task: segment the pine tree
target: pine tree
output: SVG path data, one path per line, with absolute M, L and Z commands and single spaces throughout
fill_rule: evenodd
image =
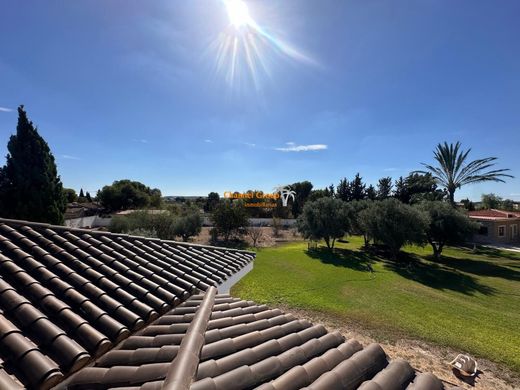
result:
M 91 201 L 92 203 L 92 199 L 90 193 L 87 191 L 85 195 L 86 199 L 86 201 L 90 203 Z
M 336 198 L 340 199 L 344 201 L 351 201 L 352 199 L 351 189 L 349 181 L 345 178 L 343 178 L 339 183 L 337 187 L 336 188 Z
M 365 189 L 366 187 L 362 180 L 362 178 L 359 173 L 357 173 L 354 179 L 351 183 L 350 185 L 352 197 L 352 200 L 361 200 L 365 199 L 366 195 Z
M 410 199 L 410 195 L 409 195 L 406 183 L 404 178 L 401 176 L 399 179 L 395 181 L 395 184 L 394 197 L 401 201 L 401 202 L 408 203 Z
M 57 224 L 62 224 L 66 203 L 62 183 L 57 173 L 57 169 L 54 158 L 46 141 L 39 135 L 37 130 L 28 118 L 22 105 L 18 109 L 19 116 L 16 134 L 11 136 L 8 145 L 7 163 L 0 174 L 0 215 L 4 217 Z
M 381 200 L 385 199 L 391 196 L 392 189 L 393 187 L 392 182 L 392 178 L 390 177 L 384 177 L 380 179 L 379 179 L 377 187 L 377 197 L 380 201 Z
M 79 196 L 80 198 L 84 198 L 85 197 L 82 187 L 80 190 Z
M 377 198 L 377 193 L 375 188 L 372 184 L 368 186 L 366 190 L 366 197 L 370 200 L 376 200 Z

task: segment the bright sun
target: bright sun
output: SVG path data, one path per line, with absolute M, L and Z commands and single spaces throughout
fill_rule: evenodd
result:
M 237 28 L 239 28 L 250 24 L 252 20 L 249 14 L 248 6 L 241 0 L 225 0 L 225 3 L 227 11 L 231 24 Z

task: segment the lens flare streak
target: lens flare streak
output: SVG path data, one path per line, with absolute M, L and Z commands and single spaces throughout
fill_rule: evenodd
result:
M 250 81 L 258 91 L 261 87 L 262 76 L 272 77 L 270 69 L 277 58 L 287 59 L 310 65 L 317 65 L 314 60 L 300 51 L 296 48 L 271 34 L 264 29 L 253 19 L 245 2 L 241 0 L 224 0 L 230 24 L 213 43 L 212 47 L 216 48 L 216 71 L 224 74 L 225 81 L 231 85 L 244 84 Z

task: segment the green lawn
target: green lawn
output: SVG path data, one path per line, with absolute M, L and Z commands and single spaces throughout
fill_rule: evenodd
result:
M 320 312 L 339 320 L 358 324 L 377 337 L 397 339 L 403 336 L 422 339 L 504 364 L 520 373 L 520 253 L 516 253 L 480 248 L 474 254 L 471 249 L 457 248 L 446 248 L 440 263 L 431 262 L 431 248 L 407 247 L 400 264 L 361 251 L 362 240 L 358 237 L 349 237 L 349 243 L 340 243 L 333 254 L 322 248 L 312 252 L 307 251 L 306 243 L 293 243 L 278 247 L 258 250 L 254 270 L 244 277 L 231 291 L 235 296 L 273 305 L 281 304 L 291 307 Z

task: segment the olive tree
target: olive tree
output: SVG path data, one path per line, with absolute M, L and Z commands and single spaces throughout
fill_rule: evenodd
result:
M 216 234 L 223 236 L 224 240 L 228 241 L 231 236 L 235 234 L 241 234 L 248 225 L 249 224 L 247 212 L 242 202 L 233 202 L 229 200 L 221 200 L 212 213 L 211 217 Z
M 478 225 L 470 220 L 465 214 L 457 210 L 447 203 L 438 201 L 428 201 L 420 203 L 416 206 L 419 210 L 426 213 L 429 217 L 429 223 L 426 229 L 426 236 L 427 240 L 433 249 L 433 253 L 436 259 L 440 258 L 443 249 L 446 244 L 458 244 L 462 243 L 471 237 L 474 232 L 478 229 Z
M 406 244 L 423 244 L 425 241 L 425 234 L 428 224 L 428 218 L 426 214 L 413 207 L 399 201 L 396 199 L 391 198 L 380 201 L 374 203 L 359 213 L 362 219 L 368 235 L 376 241 L 381 243 L 387 246 L 393 259 L 397 259 L 400 249 Z
M 346 203 L 339 199 L 325 197 L 311 202 L 307 202 L 303 208 L 302 214 L 298 217 L 297 224 L 298 230 L 304 238 L 311 239 L 323 239 L 329 249 L 333 249 L 336 239 L 343 237 L 348 231 L 350 227 L 349 217 Z
M 176 217 L 173 223 L 173 231 L 176 236 L 180 236 L 185 243 L 189 238 L 197 235 L 201 232 L 202 224 L 202 219 L 200 213 L 196 207 L 190 207 L 183 211 L 180 215 Z

